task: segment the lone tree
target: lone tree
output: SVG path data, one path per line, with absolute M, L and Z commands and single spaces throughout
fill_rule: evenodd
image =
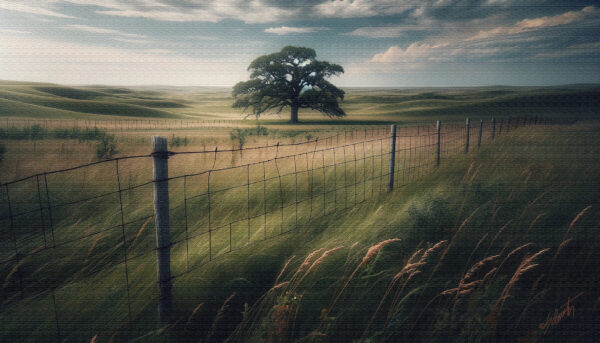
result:
M 252 61 L 247 71 L 251 71 L 250 80 L 237 83 L 234 87 L 232 93 L 234 100 L 233 107 L 247 109 L 252 106 L 253 115 L 259 116 L 268 110 L 277 108 L 277 114 L 288 105 L 291 109 L 291 122 L 298 123 L 298 109 L 303 108 L 309 108 L 319 111 L 328 116 L 333 117 L 345 116 L 345 112 L 339 107 L 338 99 L 343 100 L 345 92 L 324 79 L 333 76 L 337 76 L 344 72 L 343 68 L 339 65 L 316 60 L 316 53 L 314 49 L 301 47 L 286 46 L 279 52 L 259 57 Z

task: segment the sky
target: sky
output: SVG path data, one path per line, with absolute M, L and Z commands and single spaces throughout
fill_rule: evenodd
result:
M 0 79 L 68 84 L 207 86 L 231 86 L 248 78 L 247 66 L 258 56 L 279 51 L 286 45 L 311 47 L 317 51 L 317 59 L 340 64 L 346 72 L 331 82 L 342 87 L 406 87 L 516 85 L 550 85 L 580 83 L 600 83 L 600 1 L 552 0 L 217 0 L 0 0 Z

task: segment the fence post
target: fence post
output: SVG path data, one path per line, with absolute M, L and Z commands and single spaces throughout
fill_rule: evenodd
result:
M 158 308 L 159 316 L 161 321 L 165 322 L 169 320 L 172 304 L 170 265 L 170 235 L 169 212 L 168 167 L 168 160 L 167 139 L 159 136 L 152 136 L 153 158 L 154 196 L 155 222 L 156 231 L 157 257 L 158 297 L 159 301 Z
M 470 118 L 467 118 L 466 121 L 466 134 L 465 149 L 465 153 L 468 153 L 469 149 L 470 133 Z
M 389 177 L 388 192 L 392 192 L 394 185 L 395 158 L 396 146 L 396 135 L 397 125 L 393 124 L 392 126 L 391 124 L 391 139 L 390 156 Z
M 492 126 L 491 139 L 493 140 L 495 137 L 496 125 L 496 121 L 494 117 L 492 119 Z
M 482 137 L 483 129 L 483 121 L 484 120 L 480 119 L 480 123 L 478 139 L 478 143 L 477 145 L 478 149 L 480 149 Z
M 436 123 L 437 131 L 437 142 L 436 161 L 436 166 L 438 167 L 440 166 L 441 142 L 440 137 L 441 139 L 441 121 L 439 120 L 437 120 L 437 125 Z

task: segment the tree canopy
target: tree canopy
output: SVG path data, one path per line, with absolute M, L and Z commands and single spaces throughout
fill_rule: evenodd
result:
M 310 48 L 286 46 L 279 52 L 261 56 L 252 61 L 248 68 L 251 73 L 250 80 L 237 83 L 233 88 L 232 94 L 234 98 L 233 107 L 246 109 L 251 108 L 254 115 L 259 116 L 268 110 L 276 109 L 279 114 L 286 106 L 291 108 L 291 122 L 298 122 L 298 109 L 307 108 L 319 111 L 325 115 L 332 117 L 338 117 L 345 116 L 345 112 L 339 106 L 338 99 L 343 100 L 345 92 L 326 80 L 325 79 L 332 76 L 337 76 L 344 72 L 343 68 L 339 65 L 317 60 L 315 50 Z

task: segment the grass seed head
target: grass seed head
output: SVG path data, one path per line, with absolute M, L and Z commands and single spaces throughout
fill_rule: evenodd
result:
M 392 238 L 394 239 L 390 239 L 382 241 L 370 247 L 367 252 L 363 258 L 361 262 L 361 266 L 369 262 L 379 251 L 382 248 L 386 245 L 393 242 L 400 241 L 400 239 L 396 238 Z

